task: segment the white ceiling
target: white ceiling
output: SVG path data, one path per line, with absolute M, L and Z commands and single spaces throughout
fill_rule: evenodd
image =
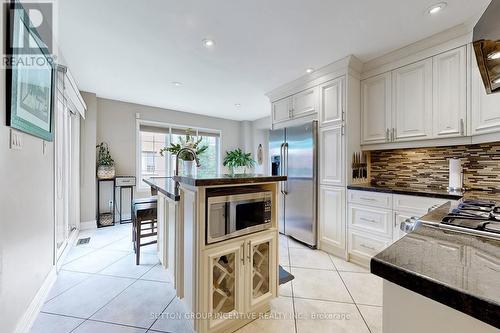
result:
M 481 13 L 491 0 L 447 0 L 448 5 L 444 11 L 432 17 L 425 12 L 427 8 L 439 0 L 197 0 L 62 0 L 59 3 L 59 42 L 65 58 L 80 88 L 85 91 L 94 92 L 101 97 L 237 120 L 252 120 L 269 115 L 270 105 L 264 94 L 282 84 L 301 76 L 308 67 L 318 68 L 351 54 L 365 61 L 459 24 Z M 201 40 L 212 37 L 217 43 L 213 49 L 203 48 Z M 179 87 L 173 85 L 174 80 L 184 84 Z M 236 108 L 235 103 L 241 103 L 241 108 Z

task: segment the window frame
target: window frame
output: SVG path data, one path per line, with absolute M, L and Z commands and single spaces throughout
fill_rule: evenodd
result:
M 200 127 L 185 125 L 155 121 L 136 119 L 136 177 L 138 180 L 136 188 L 138 192 L 144 192 L 148 191 L 150 187 L 145 183 L 143 182 L 142 169 L 142 160 L 141 156 L 142 150 L 142 144 L 140 126 L 143 125 L 168 129 L 169 134 L 169 138 L 171 141 L 172 128 L 186 130 L 191 128 L 198 138 L 198 132 L 205 132 L 217 134 L 219 138 L 219 142 L 216 153 L 217 157 L 217 161 L 216 170 L 219 174 L 221 170 L 221 165 L 222 135 L 222 131 L 217 129 L 204 128 Z M 171 166 L 169 161 L 168 166 L 168 173 L 170 173 Z M 169 152 L 167 159 L 171 158 Z

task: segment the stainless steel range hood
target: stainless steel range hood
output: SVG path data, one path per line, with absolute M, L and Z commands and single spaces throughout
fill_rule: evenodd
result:
M 488 94 L 500 92 L 500 0 L 492 0 L 490 4 L 474 28 L 473 35 L 473 43 L 475 54 L 484 85 Z

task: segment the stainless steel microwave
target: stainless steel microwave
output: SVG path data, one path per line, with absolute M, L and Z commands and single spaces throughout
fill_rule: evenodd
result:
M 234 188 L 218 189 L 212 192 L 207 192 L 207 233 L 206 242 L 209 244 L 263 230 L 267 229 L 271 227 L 272 212 L 272 192 L 270 191 L 252 187 L 250 188 L 240 187 L 242 188 Z

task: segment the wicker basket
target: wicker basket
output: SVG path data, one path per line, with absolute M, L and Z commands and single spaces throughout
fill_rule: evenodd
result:
M 115 167 L 113 166 L 98 166 L 97 173 L 97 177 L 100 179 L 111 179 L 115 177 Z
M 110 213 L 104 213 L 99 215 L 99 225 L 102 226 L 108 226 L 113 225 L 114 221 L 113 220 L 113 215 Z

